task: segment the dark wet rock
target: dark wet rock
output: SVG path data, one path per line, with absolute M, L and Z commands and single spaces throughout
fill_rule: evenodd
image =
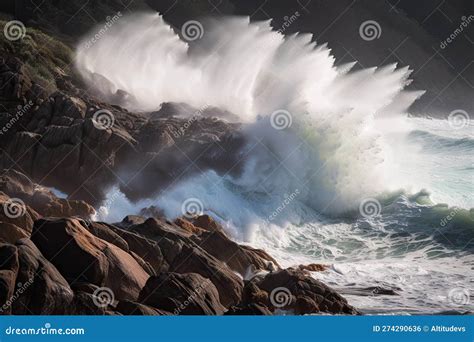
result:
M 23 62 L 17 57 L 2 57 L 0 59 L 0 97 L 15 100 L 20 100 L 29 95 L 33 95 L 32 90 L 33 82 L 25 70 Z
M 0 244 L 0 314 L 11 314 L 13 297 L 16 289 L 15 287 L 17 274 L 19 269 L 18 252 L 16 247 L 10 244 Z
M 143 224 L 129 227 L 129 230 L 153 240 L 157 242 L 169 267 L 169 271 L 180 273 L 197 273 L 206 278 L 210 279 L 217 288 L 219 292 L 221 303 L 226 307 L 239 303 L 242 291 L 243 285 L 242 279 L 237 275 L 223 261 L 219 260 L 202 248 L 191 238 L 194 234 L 171 222 L 161 219 L 151 218 L 146 220 Z
M 16 246 L 18 250 L 19 269 L 17 279 L 17 288 L 24 289 L 18 299 L 13 302 L 13 314 L 28 314 L 43 315 L 66 314 L 71 313 L 71 305 L 73 301 L 74 294 L 68 283 L 55 267 L 54 265 L 45 258 L 30 239 L 24 239 L 17 242 Z
M 373 287 L 369 287 L 364 289 L 364 290 L 370 291 L 375 295 L 398 295 L 398 293 L 393 290 L 394 289 L 379 287 L 381 286 L 377 286 Z
M 29 237 L 29 233 L 26 230 L 22 229 L 14 224 L 4 222 L 0 222 L 0 241 L 8 242 L 9 243 L 13 244 L 20 239 Z
M 83 292 L 87 293 L 92 294 L 97 290 L 100 288 L 96 285 L 90 283 L 84 282 L 75 282 L 71 284 L 71 289 L 75 292 Z
M 114 245 L 91 234 L 86 228 L 81 225 L 81 221 L 76 219 L 42 219 L 35 222 L 32 237 L 33 241 L 43 253 L 71 283 L 78 281 L 85 281 L 100 286 L 105 286 L 111 289 L 117 299 L 126 299 L 135 300 L 148 279 L 149 275 L 129 253 Z
M 140 294 L 139 301 L 145 304 L 171 313 L 177 315 L 219 315 L 223 314 L 224 309 L 219 300 L 219 294 L 216 288 L 210 280 L 202 277 L 198 274 L 190 273 L 179 274 L 171 273 L 163 273 L 158 276 L 150 278 Z
M 362 288 L 356 287 L 347 287 L 340 289 L 339 288 L 339 292 L 345 294 L 361 296 L 369 296 L 392 295 L 397 295 L 399 294 L 395 291 L 401 291 L 401 289 L 399 288 L 391 288 L 379 286 L 374 286 L 370 287 L 366 287 Z
M 25 175 L 18 171 L 10 169 L 0 171 L 0 190 L 13 198 L 17 198 L 21 200 L 39 214 L 43 216 L 53 216 L 57 217 L 66 216 L 76 216 L 86 218 L 90 218 L 95 212 L 94 208 L 85 202 L 76 200 L 68 200 L 63 198 L 59 198 L 48 189 L 33 182 Z
M 128 227 L 132 225 L 136 225 L 144 223 L 146 219 L 144 217 L 136 215 L 128 215 L 119 223 L 115 224 L 116 226 L 123 227 Z
M 236 274 L 221 262 L 210 255 L 199 247 L 190 246 L 185 244 L 180 252 L 170 265 L 170 271 L 180 273 L 186 273 L 190 272 L 197 273 L 204 277 L 210 279 L 219 291 L 220 302 L 226 307 L 236 304 L 240 301 L 243 287 L 243 282 Z
M 197 217 L 196 217 L 191 221 L 194 226 L 201 228 L 210 232 L 214 232 L 217 231 L 222 233 L 225 234 L 225 232 L 221 225 L 214 220 L 211 216 L 207 215 L 201 215 Z
M 194 239 L 198 245 L 219 260 L 227 264 L 230 268 L 244 276 L 251 265 L 256 269 L 269 270 L 275 270 L 280 268 L 276 260 L 262 250 L 253 248 L 248 246 L 240 245 L 228 238 L 225 234 L 218 230 L 215 230 L 210 232 L 206 231 L 202 233 L 199 237 Z
M 101 239 L 113 244 L 118 247 L 127 252 L 129 252 L 129 246 L 127 242 L 118 234 L 113 230 L 111 226 L 105 223 L 89 221 L 81 221 L 81 225 L 86 229 L 92 234 Z
M 0 139 L 2 146 L 0 153 L 0 168 L 10 168 L 12 160 L 32 180 L 58 189 L 70 195 L 70 200 L 79 199 L 96 206 L 105 200 L 106 191 L 115 185 L 132 201 L 156 195 L 164 187 L 172 183 L 179 176 L 185 177 L 211 168 L 220 173 L 239 172 L 239 151 L 245 144 L 243 136 L 236 131 L 236 125 L 206 117 L 200 118 L 184 131 L 189 119 L 170 116 L 158 119 L 150 119 L 145 113 L 132 113 L 120 107 L 101 102 L 76 89 L 63 89 L 53 93 L 39 104 L 30 106 L 27 114 L 23 115 Z M 12 90 L 4 95 L 10 100 L 18 101 L 18 96 L 26 96 L 23 91 Z M 163 216 L 156 206 L 144 210 L 144 216 Z M 93 121 L 94 115 L 99 112 L 106 118 L 107 125 L 102 126 Z M 0 114 L 0 123 L 7 122 L 14 113 Z M 201 156 L 193 162 L 197 167 L 189 167 L 190 160 L 188 156 Z M 172 132 L 181 132 L 177 136 Z
M 269 293 L 270 301 L 275 308 L 287 310 L 293 310 L 299 314 L 308 314 L 320 312 L 324 312 L 336 314 L 357 314 L 357 310 L 348 304 L 346 299 L 341 296 L 337 292 L 321 282 L 308 276 L 302 271 L 291 268 L 267 274 L 263 280 L 258 283 L 259 287 Z
M 72 310 L 73 314 L 78 315 L 107 315 L 107 310 L 105 307 L 97 306 L 93 294 L 87 292 L 77 291 L 75 294 L 74 299 L 72 305 Z
M 8 224 L 13 225 L 21 229 L 29 236 L 31 233 L 34 221 L 41 216 L 35 211 L 28 206 L 24 204 L 24 202 L 14 197 L 13 198 L 7 195 L 0 191 L 0 222 Z M 7 230 L 2 234 L 4 234 L 7 239 L 5 240 L 12 242 L 14 235 L 7 234 Z M 12 230 L 11 226 L 7 225 L 7 229 L 11 232 Z
M 320 311 L 320 309 L 318 305 L 315 300 L 314 300 L 309 296 L 298 296 L 294 304 L 294 308 L 295 314 L 300 315 L 302 315 L 310 313 L 315 313 Z
M 154 275 L 158 274 L 162 271 L 167 271 L 169 264 L 166 262 L 159 244 L 152 240 L 137 234 L 131 231 L 129 231 L 110 225 L 109 227 L 118 235 L 121 237 L 127 242 L 130 252 L 135 254 L 144 260 L 153 270 Z
M 312 272 L 322 272 L 328 269 L 329 269 L 330 266 L 328 265 L 312 263 L 313 264 L 302 265 L 300 265 L 297 267 L 301 270 Z
M 195 226 L 191 222 L 186 219 L 182 218 L 177 218 L 174 222 L 176 225 L 180 227 L 186 231 L 190 233 L 199 235 L 200 234 L 203 232 L 203 229 Z
M 267 292 L 261 289 L 257 285 L 257 281 L 252 280 L 247 282 L 244 287 L 242 296 L 242 300 L 241 304 L 245 305 L 255 303 L 260 304 L 264 306 L 270 306 L 269 297 Z

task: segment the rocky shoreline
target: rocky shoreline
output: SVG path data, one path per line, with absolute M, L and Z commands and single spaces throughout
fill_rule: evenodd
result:
M 223 315 L 320 314 L 355 314 L 359 313 L 340 294 L 311 276 L 303 267 L 282 269 L 274 259 L 264 251 L 237 244 L 228 237 L 220 225 L 207 215 L 190 218 L 180 218 L 173 222 L 161 217 L 128 216 L 115 225 L 88 220 L 93 210 L 86 202 L 58 198 L 49 190 L 28 180 L 26 176 L 14 170 L 3 170 L 0 180 L 0 203 L 4 209 L 0 214 L 0 308 L 2 314 L 83 315 Z M 317 270 L 314 265 L 308 270 Z
M 72 67 L 72 54 L 67 47 L 38 31 L 28 29 L 26 38 L 15 42 L 1 41 L 0 49 L 0 199 L 0 313 L 19 315 L 119 315 L 266 315 L 286 313 L 295 314 L 359 314 L 356 309 L 334 290 L 310 276 L 308 272 L 321 270 L 316 266 L 283 269 L 265 251 L 238 244 L 230 239 L 220 225 L 209 216 L 183 217 L 171 222 L 153 210 L 143 210 L 143 216 L 125 216 L 122 222 L 111 224 L 91 220 L 110 187 L 115 185 L 131 200 L 151 197 L 178 178 L 211 169 L 218 173 L 229 174 L 239 171 L 239 152 L 245 143 L 237 125 L 213 118 L 217 108 L 193 109 L 183 104 L 164 104 L 157 113 L 132 113 L 116 104 L 107 103 L 91 95 L 92 90 L 83 88 Z M 68 194 L 67 199 L 57 197 L 49 188 L 54 188 Z M 183 112 L 197 111 L 192 120 L 178 115 Z M 127 96 L 119 91 L 113 94 L 117 104 Z M 191 164 L 188 156 L 197 156 Z M 97 112 L 107 116 L 98 119 Z

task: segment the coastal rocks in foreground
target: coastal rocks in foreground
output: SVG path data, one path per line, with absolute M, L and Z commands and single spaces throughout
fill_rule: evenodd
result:
M 32 80 L 31 72 L 18 57 L 0 58 L 0 96 L 3 100 L 0 112 L 0 169 L 9 169 L 14 161 L 16 167 L 32 180 L 57 189 L 68 194 L 70 199 L 79 199 L 95 206 L 105 200 L 106 192 L 115 185 L 131 200 L 146 198 L 156 194 L 164 187 L 172 183 L 177 176 L 188 176 L 199 171 L 211 169 L 219 173 L 229 173 L 238 172 L 241 156 L 239 152 L 246 142 L 236 125 L 210 116 L 217 113 L 178 104 L 163 104 L 159 111 L 151 113 L 134 113 L 118 106 L 103 102 L 81 89 L 78 82 L 59 82 L 53 92 L 38 94 L 40 86 Z M 196 168 L 189 168 L 189 159 L 192 155 L 200 158 L 192 158 Z M 58 80 L 65 77 L 74 81 L 72 76 L 57 75 Z M 66 212 L 61 216 L 72 216 Z
M 238 244 L 229 238 L 222 227 L 209 216 L 203 215 L 190 219 L 180 218 L 173 222 L 160 217 L 127 216 L 122 222 L 111 224 L 91 221 L 84 217 L 94 210 L 87 203 L 57 198 L 51 191 L 32 182 L 20 172 L 7 170 L 0 179 L 0 199 L 3 206 L 14 197 L 21 201 L 20 211 L 2 212 L 0 219 L 0 314 L 32 314 L 123 315 L 229 315 L 314 314 L 320 313 L 339 314 L 358 314 L 342 296 L 324 284 L 310 277 L 307 272 L 299 269 L 282 269 L 272 257 L 262 250 Z

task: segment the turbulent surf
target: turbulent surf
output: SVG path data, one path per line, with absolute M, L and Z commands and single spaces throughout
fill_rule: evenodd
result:
M 424 92 L 407 90 L 411 70 L 391 65 L 357 70 L 355 63 L 339 65 L 326 44 L 314 42 L 311 35 L 303 34 L 284 36 L 272 29 L 269 22 L 250 22 L 248 18 L 228 18 L 207 21 L 197 28 L 197 37 L 172 28 L 157 14 L 144 13 L 119 19 L 95 44 L 85 44 L 92 38 L 88 37 L 78 46 L 77 67 L 86 82 L 106 98 L 114 98 L 119 90 L 126 93 L 122 104 L 132 110 L 155 111 L 165 102 L 185 103 L 195 108 L 216 107 L 230 114 L 220 119 L 238 122 L 248 142 L 242 153 L 245 167 L 239 176 L 221 175 L 209 170 L 173 185 L 156 198 L 149 198 L 132 203 L 115 189 L 110 190 L 114 205 L 102 207 L 99 213 L 106 222 L 120 220 L 123 212 L 132 213 L 151 205 L 159 206 L 169 218 L 182 215 L 182 202 L 190 198 L 197 199 L 203 210 L 222 222 L 234 238 L 269 250 L 286 266 L 307 262 L 318 262 L 332 265 L 329 270 L 316 274 L 327 282 L 349 289 L 348 295 L 356 306 L 372 313 L 398 312 L 413 313 L 439 312 L 440 306 L 446 310 L 457 309 L 446 300 L 449 294 L 446 289 L 459 292 L 468 284 L 473 285 L 472 271 L 474 244 L 473 183 L 474 128 L 471 123 L 453 132 L 447 121 L 408 118 L 409 107 Z M 398 294 L 381 299 L 365 290 L 375 284 Z

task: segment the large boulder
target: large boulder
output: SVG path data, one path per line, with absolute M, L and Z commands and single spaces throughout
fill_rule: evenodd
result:
M 211 280 L 218 290 L 221 303 L 226 307 L 239 303 L 242 294 L 243 284 L 242 279 L 238 276 L 222 262 L 216 259 L 199 247 L 185 244 L 170 266 L 170 271 L 178 273 L 187 273 L 191 272 L 200 274 L 202 276 Z
M 73 292 L 65 279 L 58 271 L 41 253 L 31 240 L 27 239 L 23 239 L 17 242 L 19 266 L 17 280 L 17 289 L 19 296 L 12 304 L 13 310 L 13 314 L 27 314 L 44 315 L 67 314 L 72 313 L 71 306 L 74 296 Z
M 217 259 L 196 244 L 191 238 L 193 234 L 171 222 L 157 218 L 150 218 L 142 224 L 127 227 L 129 231 L 133 231 L 157 242 L 169 266 L 169 271 L 179 273 L 197 273 L 204 277 L 209 279 L 218 289 L 221 303 L 226 307 L 236 304 L 240 301 L 243 285 L 242 279 L 231 269 L 223 262 Z
M 33 225 L 34 221 L 40 217 L 38 213 L 32 209 L 27 205 L 20 198 L 11 197 L 0 191 L 0 222 L 11 224 L 21 229 L 29 236 L 32 230 Z
M 204 232 L 192 239 L 202 248 L 219 260 L 225 263 L 233 270 L 244 276 L 251 265 L 256 269 L 267 270 L 275 270 L 280 267 L 275 259 L 262 250 L 243 245 L 240 245 L 230 239 L 222 232 L 218 230 L 216 230 L 209 232 Z
M 29 235 L 29 233 L 23 229 L 11 223 L 1 222 L 0 223 L 0 241 L 8 242 L 9 243 L 13 244 L 17 241 L 23 238 L 27 238 Z
M 108 225 L 109 228 L 126 242 L 130 251 L 137 254 L 141 258 L 147 263 L 148 263 L 153 270 L 153 274 L 158 274 L 162 271 L 167 270 L 169 266 L 165 260 L 165 259 L 158 243 L 152 240 L 137 234 L 133 232 L 129 231 L 110 225 Z
M 28 177 L 16 170 L 11 169 L 0 171 L 0 190 L 10 197 L 20 199 L 26 205 L 30 207 L 36 212 L 43 216 L 53 216 L 57 217 L 68 216 L 75 216 L 82 217 L 87 219 L 91 217 L 95 212 L 94 208 L 85 202 L 76 200 L 70 200 L 62 198 L 58 198 L 52 191 L 31 181 Z
M 183 274 L 171 273 L 163 273 L 158 276 L 150 278 L 140 294 L 139 302 L 159 309 L 164 310 L 176 315 L 221 315 L 224 311 L 224 307 L 220 304 L 218 291 L 211 281 L 195 273 L 187 273 Z
M 96 285 L 110 288 L 117 299 L 123 299 L 136 300 L 141 289 L 145 284 L 149 276 L 132 255 L 113 244 L 95 236 L 82 226 L 81 221 L 77 219 L 42 219 L 36 221 L 33 229 L 32 240 L 42 252 L 58 269 L 70 283 L 85 281 Z
M 11 314 L 12 308 L 12 302 L 14 298 L 16 279 L 19 267 L 18 254 L 17 248 L 10 244 L 0 244 L 0 314 Z
M 348 304 L 347 300 L 325 284 L 309 276 L 303 271 L 289 268 L 275 272 L 269 273 L 257 284 L 259 288 L 269 293 L 269 298 L 270 306 L 274 309 L 292 310 L 297 314 L 309 314 L 322 312 L 336 314 L 358 314 L 357 310 Z

